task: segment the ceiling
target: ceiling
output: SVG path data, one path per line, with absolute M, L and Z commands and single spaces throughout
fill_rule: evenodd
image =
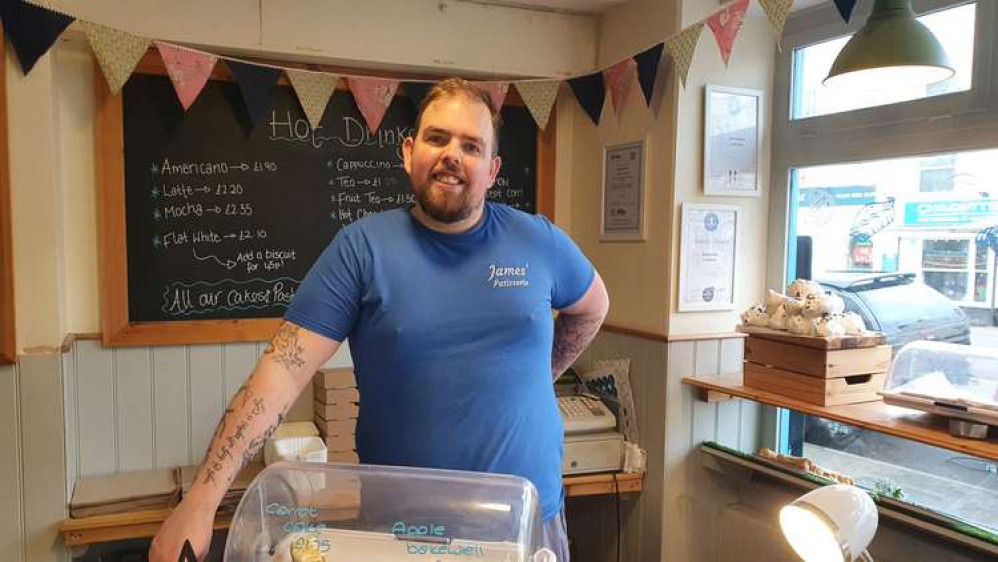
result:
M 602 12 L 610 8 L 627 3 L 629 0 L 463 0 L 475 3 L 514 6 L 519 6 L 531 9 L 584 14 L 593 14 Z M 830 0 L 795 0 L 791 10 L 796 11 Z M 718 5 L 724 2 L 719 0 Z

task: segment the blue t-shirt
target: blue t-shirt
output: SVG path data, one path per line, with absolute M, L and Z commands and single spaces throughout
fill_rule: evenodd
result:
M 551 366 L 554 310 L 570 306 L 585 294 L 596 272 L 571 239 L 542 216 L 530 215 L 503 205 L 486 203 L 482 222 L 466 233 L 445 235 L 422 226 L 406 208 L 379 213 L 343 228 L 310 269 L 284 319 L 340 342 L 348 338 L 362 400 L 357 430 L 357 449 L 362 462 L 513 474 L 527 478 L 538 488 L 545 521 L 554 516 L 562 507 L 563 428 L 554 396 Z

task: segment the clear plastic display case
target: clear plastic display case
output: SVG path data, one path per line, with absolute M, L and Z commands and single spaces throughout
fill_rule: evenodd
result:
M 998 349 L 927 341 L 917 341 L 906 345 L 895 356 L 882 393 L 885 403 L 922 410 L 949 417 L 951 433 L 964 437 L 987 438 L 988 425 L 998 425 Z
M 536 490 L 526 479 L 510 476 L 467 472 L 352 464 L 277 462 L 260 473 L 246 491 L 235 512 L 225 547 L 225 562 L 396 562 L 443 562 L 477 560 L 488 562 L 554 562 L 554 555 L 540 546 L 541 518 Z

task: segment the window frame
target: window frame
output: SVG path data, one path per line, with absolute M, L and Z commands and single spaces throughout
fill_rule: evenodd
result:
M 773 289 L 781 289 L 792 272 L 787 268 L 795 251 L 790 243 L 792 206 L 791 173 L 795 168 L 913 156 L 919 156 L 998 147 L 998 56 L 992 55 L 998 34 L 998 2 L 976 2 L 973 78 L 970 90 L 875 107 L 793 120 L 791 116 L 792 65 L 796 49 L 854 32 L 865 22 L 872 6 L 872 0 L 860 0 L 848 25 L 844 25 L 833 4 L 829 2 L 792 14 L 787 23 L 781 45 L 775 56 L 772 103 L 772 152 L 769 217 L 770 221 L 766 285 Z M 919 15 L 970 3 L 974 0 L 913 0 L 913 7 Z

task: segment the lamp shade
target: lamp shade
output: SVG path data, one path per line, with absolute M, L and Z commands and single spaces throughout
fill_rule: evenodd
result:
M 845 485 L 831 485 L 815 489 L 781 509 L 779 518 L 782 531 L 793 549 L 805 562 L 851 562 L 861 557 L 874 536 L 878 522 L 877 508 L 868 494 L 857 487 Z
M 875 0 L 872 11 L 866 23 L 846 44 L 835 59 L 828 75 L 823 82 L 826 86 L 859 89 L 874 89 L 932 84 L 952 77 L 955 73 L 941 44 L 929 29 L 917 20 L 911 6 L 911 0 Z

